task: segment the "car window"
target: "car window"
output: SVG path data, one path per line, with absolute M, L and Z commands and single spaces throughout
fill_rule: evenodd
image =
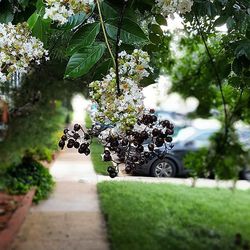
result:
M 212 136 L 213 132 L 207 132 L 209 133 L 204 133 L 199 135 L 195 137 L 194 136 L 194 140 L 201 140 L 199 141 L 206 140 L 210 140 L 208 139 Z
M 203 133 L 195 137 L 195 135 L 192 140 L 193 142 L 194 143 L 190 146 L 193 148 L 195 148 L 199 149 L 197 148 L 208 147 L 210 145 L 210 141 L 209 139 L 213 133 L 213 132 L 210 131 L 210 132 Z

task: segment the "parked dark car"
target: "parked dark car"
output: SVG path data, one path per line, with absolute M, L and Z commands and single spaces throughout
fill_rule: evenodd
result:
M 181 161 L 173 153 L 165 153 L 163 157 L 159 158 L 158 156 L 154 154 L 148 159 L 147 163 L 138 165 L 137 166 L 133 171 L 133 174 L 138 175 L 145 175 L 155 177 L 168 177 L 185 176 L 189 173 L 187 171 L 184 167 Z
M 183 159 L 187 153 L 197 150 L 204 147 L 208 147 L 210 142 L 209 139 L 218 129 L 197 129 L 190 127 L 185 129 L 184 133 L 180 134 L 175 140 L 173 150 L 165 152 L 165 147 L 158 148 L 154 155 L 153 153 L 146 164 L 137 165 L 133 172 L 135 174 L 142 175 L 146 175 L 156 177 L 165 177 L 188 176 L 189 170 L 184 167 L 183 163 Z M 240 172 L 240 178 L 250 180 L 250 170 L 246 168 Z M 145 151 L 147 147 L 147 144 L 144 145 Z M 161 155 L 160 160 L 157 155 Z M 241 133 L 239 132 L 239 138 Z M 162 156 L 162 151 L 164 153 Z M 243 132 L 246 133 L 246 131 Z

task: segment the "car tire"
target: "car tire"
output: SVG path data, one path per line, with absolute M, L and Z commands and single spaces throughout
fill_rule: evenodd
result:
M 164 158 L 166 159 L 159 159 L 154 162 L 151 167 L 151 171 L 150 172 L 152 177 L 175 177 L 176 175 L 176 166 L 174 162 L 172 160 L 168 159 Z

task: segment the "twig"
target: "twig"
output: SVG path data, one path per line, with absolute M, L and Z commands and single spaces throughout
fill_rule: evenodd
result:
M 117 30 L 116 43 L 116 52 L 115 56 L 116 68 L 116 79 L 117 91 L 118 97 L 120 94 L 120 87 L 119 70 L 119 63 L 118 59 L 120 42 L 120 37 L 122 24 L 126 7 L 128 0 L 124 0 L 120 15 L 120 18 L 118 24 Z
M 116 67 L 116 62 L 113 54 L 109 44 L 106 31 L 102 15 L 101 11 L 100 4 L 99 0 L 96 0 L 98 11 L 100 19 L 101 25 L 103 31 L 104 39 L 105 37 L 105 42 L 109 51 L 111 57 L 113 61 L 114 67 Z
M 202 40 L 204 44 L 206 51 L 210 60 L 211 64 L 213 67 L 217 81 L 220 91 L 222 99 L 224 112 L 224 116 L 225 130 L 225 137 L 227 137 L 228 131 L 228 114 L 226 106 L 226 100 L 223 91 L 222 82 L 221 80 L 215 64 L 214 61 L 214 60 L 207 44 L 205 36 L 203 32 L 202 31 L 201 26 L 199 20 L 195 14 L 195 18 L 197 22 L 198 26 L 198 31 L 200 34 L 202 38 Z

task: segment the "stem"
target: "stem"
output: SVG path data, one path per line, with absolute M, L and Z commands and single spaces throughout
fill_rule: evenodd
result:
M 99 15 L 102 28 L 104 37 L 105 38 L 105 42 L 109 51 L 111 57 L 113 61 L 114 67 L 116 67 L 116 62 L 113 54 L 109 44 L 106 31 L 102 15 L 101 11 L 100 4 L 99 0 L 96 0 L 98 11 Z
M 223 107 L 224 111 L 224 115 L 225 133 L 225 138 L 227 137 L 228 131 L 228 114 L 226 106 L 226 100 L 223 91 L 222 85 L 222 81 L 221 80 L 212 56 L 212 54 L 211 54 L 208 46 L 206 40 L 204 33 L 202 31 L 200 23 L 196 15 L 195 16 L 198 26 L 198 31 L 200 34 L 202 38 L 202 40 L 206 49 L 206 51 L 208 55 L 209 59 L 214 70 L 217 81 L 220 91 L 222 99 Z
M 117 34 L 116 39 L 116 50 L 115 59 L 116 65 L 116 79 L 117 91 L 118 97 L 120 94 L 120 87 L 119 70 L 119 63 L 118 59 L 119 49 L 119 45 L 121 30 L 123 20 L 127 2 L 129 0 L 124 0 L 123 6 L 121 10 L 120 17 L 118 24 Z

